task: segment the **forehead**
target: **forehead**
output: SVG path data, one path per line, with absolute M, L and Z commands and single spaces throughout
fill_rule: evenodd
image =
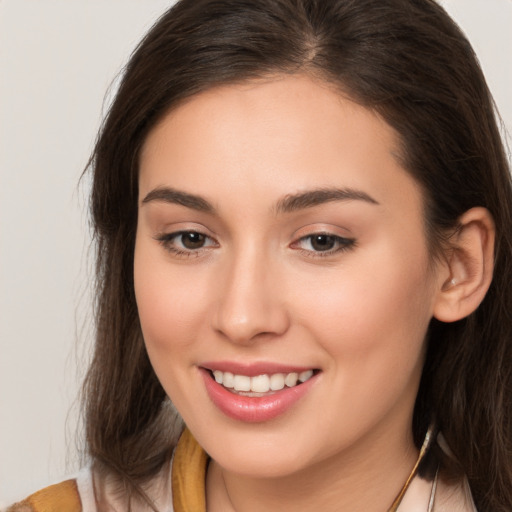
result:
M 140 164 L 140 195 L 156 187 L 168 185 L 207 196 L 228 187 L 237 187 L 247 195 L 265 189 L 269 195 L 292 193 L 305 189 L 338 186 L 358 189 L 367 188 L 375 194 L 402 195 L 405 187 L 414 188 L 413 180 L 400 164 L 398 135 L 380 116 L 343 95 L 331 85 L 300 75 L 295 75 L 217 87 L 194 96 L 168 113 L 150 133 L 142 150 Z

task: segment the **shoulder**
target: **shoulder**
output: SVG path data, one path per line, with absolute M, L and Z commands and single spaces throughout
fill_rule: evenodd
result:
M 24 500 L 13 505 L 7 509 L 7 512 L 55 512 L 59 511 L 78 512 L 82 512 L 82 506 L 76 479 L 71 479 L 45 488 L 33 494 Z
M 92 485 L 92 478 L 90 469 L 86 468 L 79 473 L 75 477 L 50 486 L 40 490 L 7 508 L 5 512 L 96 512 L 93 486 Z

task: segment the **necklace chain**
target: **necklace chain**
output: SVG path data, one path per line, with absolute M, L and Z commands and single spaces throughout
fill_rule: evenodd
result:
M 433 441 L 434 435 L 434 426 L 430 425 L 427 431 L 417 460 L 413 468 L 404 485 L 393 502 L 388 512 L 397 512 L 399 506 L 411 482 L 415 477 L 421 462 L 428 451 Z M 434 503 L 435 493 L 437 485 L 437 470 L 430 498 L 429 505 L 427 512 L 432 512 Z

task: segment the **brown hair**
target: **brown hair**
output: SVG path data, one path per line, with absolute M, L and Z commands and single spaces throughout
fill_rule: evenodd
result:
M 422 187 L 426 201 L 427 233 L 434 254 L 440 247 L 447 229 L 456 229 L 459 216 L 474 205 L 489 209 L 496 223 L 495 276 L 485 300 L 474 314 L 450 325 L 433 320 L 429 329 L 429 346 L 414 415 L 414 434 L 418 444 L 430 420 L 435 417 L 462 470 L 467 476 L 479 511 L 512 511 L 512 189 L 508 165 L 497 125 L 492 99 L 470 44 L 442 8 L 432 0 L 181 0 L 154 25 L 132 56 L 97 141 L 90 163 L 93 172 L 92 211 L 97 251 L 96 343 L 94 357 L 84 387 L 88 451 L 97 465 L 119 475 L 132 491 L 156 474 L 169 457 L 181 427 L 168 426 L 176 420 L 146 355 L 137 313 L 132 274 L 137 213 L 139 152 L 150 130 L 172 108 L 186 98 L 217 85 L 241 81 L 278 73 L 309 73 L 335 84 L 359 103 L 378 112 L 399 134 L 403 147 L 404 166 Z

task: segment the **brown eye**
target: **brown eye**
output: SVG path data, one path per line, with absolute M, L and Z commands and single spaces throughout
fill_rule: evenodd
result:
M 301 238 L 292 244 L 293 248 L 301 250 L 305 254 L 312 257 L 330 256 L 351 249 L 355 246 L 355 240 L 328 233 L 319 232 L 308 235 Z
M 317 234 L 319 235 L 314 235 L 310 237 L 310 243 L 313 250 L 318 251 L 327 251 L 332 250 L 335 246 L 338 238 L 331 235 L 321 234 Z
M 198 257 L 202 254 L 204 250 L 211 249 L 219 246 L 214 239 L 207 235 L 197 231 L 178 231 L 176 232 L 161 234 L 155 237 L 166 250 L 176 257 Z
M 206 236 L 200 233 L 194 232 L 185 232 L 180 235 L 181 241 L 182 246 L 187 249 L 193 250 L 202 248 L 205 244 L 206 240 Z

